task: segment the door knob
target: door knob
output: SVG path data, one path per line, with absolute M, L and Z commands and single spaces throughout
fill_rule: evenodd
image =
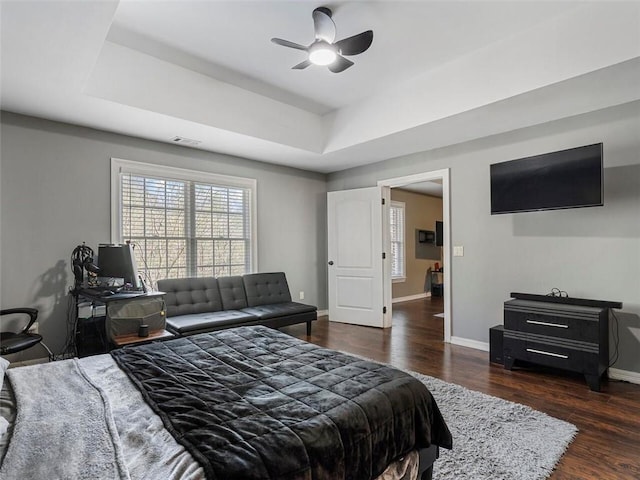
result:
M 331 266 L 335 263 L 333 261 L 329 261 L 328 264 L 329 265 Z

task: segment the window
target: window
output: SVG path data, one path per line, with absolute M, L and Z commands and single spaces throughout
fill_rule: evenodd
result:
M 176 168 L 112 159 L 112 198 L 114 217 L 112 221 L 112 241 L 116 243 L 130 241 L 133 245 L 139 272 L 147 283 L 155 287 L 158 279 L 204 276 L 219 276 L 238 275 L 251 272 L 255 261 L 255 180 L 224 176 Z
M 391 272 L 392 280 L 399 281 L 404 281 L 405 277 L 405 202 L 391 201 L 390 208 L 390 226 L 391 248 Z

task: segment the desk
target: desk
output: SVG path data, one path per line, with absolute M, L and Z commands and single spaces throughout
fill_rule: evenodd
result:
M 132 301 L 157 297 L 164 297 L 165 293 L 163 292 L 122 292 L 109 295 L 103 295 L 92 292 L 94 291 L 79 289 L 76 294 L 79 296 L 92 301 L 104 304 L 120 301 Z
M 78 289 L 70 293 L 75 299 L 75 325 L 74 334 L 75 353 L 80 357 L 108 352 L 114 346 L 118 347 L 130 343 L 134 343 L 131 337 L 135 336 L 136 342 L 145 342 L 172 337 L 171 333 L 164 331 L 164 292 L 125 292 L 108 295 L 102 295 L 99 291 Z M 137 337 L 137 329 L 140 324 L 147 322 L 147 317 L 153 317 L 153 322 L 157 327 L 156 331 L 152 328 L 148 337 Z M 90 302 L 93 314 L 87 318 L 80 318 L 78 306 L 83 302 Z M 134 316 L 127 316 L 127 310 L 132 310 L 138 314 Z M 154 304 L 147 306 L 148 301 L 155 299 L 160 300 Z

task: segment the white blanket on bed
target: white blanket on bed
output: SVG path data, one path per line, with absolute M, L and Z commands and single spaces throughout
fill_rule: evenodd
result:
M 48 480 L 53 479 L 96 480 L 129 480 L 110 406 L 104 392 L 86 376 L 75 359 L 9 370 L 7 374 L 10 380 L 19 406 L 14 431 L 0 470 L 0 477 L 6 479 Z
M 204 472 L 188 451 L 173 438 L 169 431 L 165 429 L 162 421 L 145 401 L 137 388 L 116 364 L 109 354 L 82 358 L 79 362 L 85 373 L 108 395 L 127 467 L 132 480 L 204 480 Z

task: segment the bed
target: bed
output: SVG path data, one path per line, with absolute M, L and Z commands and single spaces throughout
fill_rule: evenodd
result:
M 8 370 L 0 401 L 0 414 L 9 421 L 0 469 L 0 478 L 149 479 L 223 479 L 227 480 L 316 479 L 392 480 L 429 477 L 439 447 L 452 448 L 451 435 L 432 396 L 422 383 L 402 371 L 378 363 L 319 347 L 266 327 L 241 327 L 232 329 L 120 349 L 103 355 Z

